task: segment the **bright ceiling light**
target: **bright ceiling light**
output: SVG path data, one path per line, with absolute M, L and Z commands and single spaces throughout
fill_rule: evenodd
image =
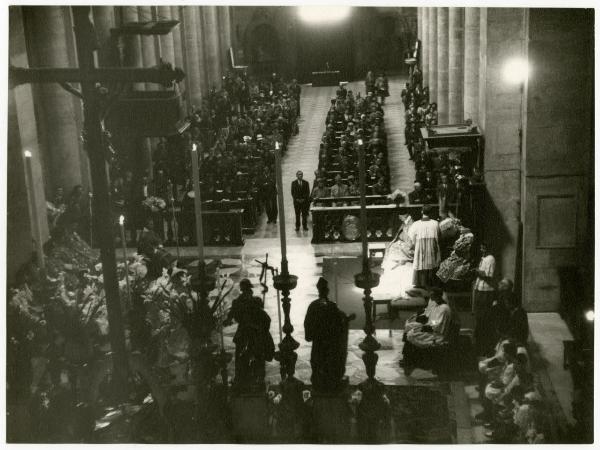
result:
M 530 68 L 529 64 L 527 60 L 522 58 L 514 58 L 507 61 L 504 66 L 503 71 L 503 76 L 506 81 L 511 84 L 517 84 L 524 83 L 528 79 L 530 72 Z
M 351 7 L 338 5 L 334 6 L 324 6 L 308 5 L 306 6 L 299 6 L 298 13 L 300 18 L 305 22 L 316 24 L 323 23 L 328 23 L 341 21 L 349 17 L 351 11 Z
M 590 322 L 593 322 L 595 318 L 595 315 L 593 310 L 588 310 L 585 314 L 586 320 Z

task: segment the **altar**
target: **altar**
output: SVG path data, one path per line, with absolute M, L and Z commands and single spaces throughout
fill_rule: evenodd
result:
M 323 86 L 337 86 L 341 80 L 341 72 L 338 70 L 327 70 L 323 71 L 316 71 L 312 72 L 312 87 Z

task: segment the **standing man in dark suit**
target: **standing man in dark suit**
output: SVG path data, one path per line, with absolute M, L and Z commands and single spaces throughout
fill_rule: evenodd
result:
M 310 194 L 309 183 L 303 179 L 303 172 L 299 170 L 296 174 L 297 179 L 292 182 L 291 187 L 291 192 L 293 199 L 295 214 L 295 227 L 296 231 L 299 231 L 300 223 L 300 217 L 301 215 L 303 229 L 308 231 L 307 220 L 310 202 Z

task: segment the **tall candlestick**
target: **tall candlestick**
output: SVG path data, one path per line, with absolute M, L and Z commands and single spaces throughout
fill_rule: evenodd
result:
M 362 139 L 358 139 L 358 146 L 359 177 L 360 191 L 360 214 L 362 249 L 362 269 L 361 273 L 355 275 L 355 285 L 364 291 L 363 303 L 365 314 L 365 323 L 364 330 L 366 334 L 365 339 L 358 346 L 365 352 L 362 357 L 366 370 L 369 383 L 380 385 L 375 379 L 375 373 L 378 356 L 375 352 L 380 349 L 381 346 L 373 335 L 375 333 L 375 329 L 372 318 L 372 305 L 373 299 L 371 295 L 372 289 L 379 285 L 379 274 L 371 272 L 369 265 L 369 260 L 367 240 L 367 221 L 366 206 L 365 159 Z M 380 393 L 379 387 L 377 392 Z
M 198 250 L 199 262 L 201 265 L 204 261 L 204 248 L 203 235 L 202 212 L 200 185 L 199 175 L 198 156 L 197 147 L 194 142 L 191 149 L 192 170 L 194 189 L 194 198 L 196 222 L 196 233 Z
M 24 152 L 25 159 L 26 179 L 29 203 L 31 215 L 32 236 L 36 249 L 36 255 L 38 266 L 41 270 L 45 270 L 45 264 L 41 231 L 41 225 L 40 225 L 36 198 L 32 165 L 32 153 L 28 150 Z
M 93 207 L 92 209 L 93 203 L 93 193 L 89 191 L 88 195 L 89 199 L 89 211 L 90 223 L 89 227 L 90 233 L 90 247 L 93 247 Z
M 120 233 L 123 250 L 123 254 L 125 270 L 126 289 L 127 289 L 128 300 L 131 300 L 131 294 L 129 276 L 129 271 L 126 246 L 125 233 L 124 223 L 125 219 L 123 215 L 120 215 L 119 220 Z
M 277 187 L 277 192 L 279 215 L 280 238 L 282 262 L 282 273 L 284 270 L 283 265 L 285 260 L 285 266 L 287 267 L 286 238 L 284 206 L 283 193 L 283 186 L 281 168 L 281 156 L 279 142 L 275 142 L 275 171 Z
M 277 290 L 277 303 L 278 319 L 279 333 L 280 343 L 281 343 L 283 339 L 282 332 L 281 309 L 281 303 L 280 292 L 281 291 Z M 275 271 L 275 275 L 279 275 L 279 271 L 276 267 Z
M 177 257 L 178 261 L 180 258 L 180 252 L 178 230 L 179 225 L 176 219 L 174 200 L 175 201 L 173 195 L 171 195 L 170 202 L 171 202 L 172 222 L 173 234 L 176 245 L 176 249 Z
M 363 269 L 368 268 L 368 252 L 367 229 L 366 195 L 366 183 L 365 178 L 366 176 L 365 159 L 363 144 L 362 139 L 358 139 L 358 152 L 359 174 L 360 200 L 360 213 L 361 235 L 363 262 Z
M 279 142 L 275 142 L 275 165 L 280 226 L 280 234 L 282 258 L 281 261 L 281 274 L 274 275 L 274 287 L 283 294 L 282 305 L 284 316 L 284 323 L 282 330 L 285 336 L 279 344 L 279 352 L 277 352 L 276 358 L 280 363 L 280 371 L 283 382 L 290 382 L 297 387 L 303 384 L 294 382 L 295 365 L 297 360 L 297 354 L 295 351 L 300 345 L 292 336 L 294 328 L 291 322 L 290 315 L 291 302 L 290 293 L 297 285 L 297 277 L 289 273 L 286 249 L 285 218 L 283 198 L 283 188 L 281 168 L 281 158 Z M 297 395 L 301 396 L 300 391 Z

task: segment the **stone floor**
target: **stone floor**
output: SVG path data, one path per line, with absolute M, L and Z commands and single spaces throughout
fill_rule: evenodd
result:
M 306 383 L 310 380 L 310 344 L 304 340 L 303 320 L 309 303 L 318 297 L 315 286 L 322 271 L 324 257 L 360 256 L 360 244 L 310 244 L 310 231 L 295 232 L 294 227 L 294 214 L 290 191 L 285 187 L 284 198 L 288 261 L 290 272 L 299 277 L 298 286 L 291 293 L 291 321 L 294 328 L 293 336 L 299 343 L 296 376 Z M 304 86 L 301 102 L 300 134 L 291 139 L 287 154 L 283 158 L 283 185 L 289 186 L 297 170 L 303 170 L 307 180 L 313 185 L 320 139 L 325 126 L 324 122 L 330 99 L 335 95 L 335 87 L 314 87 Z M 259 278 L 261 267 L 257 260 L 264 261 L 267 252 L 270 264 L 278 267 L 280 263 L 279 225 L 267 224 L 263 215 L 254 235 L 247 237 L 243 247 L 205 247 L 206 258 L 221 260 L 221 275 L 237 282 L 246 276 L 255 286 L 255 295 L 260 295 Z M 567 418 L 569 418 L 572 387 L 568 373 L 562 369 L 562 340 L 568 338 L 569 334 L 564 323 L 557 314 L 529 314 L 531 337 L 546 362 L 546 371 Z M 399 95 L 405 80 L 400 77 L 391 77 L 390 82 L 390 96 L 384 107 L 390 158 L 392 189 L 411 190 L 414 171 L 404 144 L 404 115 Z M 429 372 L 417 369 L 407 378 L 397 364 L 402 350 L 401 330 L 394 330 L 390 339 L 387 329 L 377 329 L 377 338 L 382 345 L 377 368 L 377 378 L 389 385 L 413 385 L 437 383 L 437 379 Z M 480 409 L 473 383 L 467 380 L 463 383 L 453 383 L 457 405 L 458 443 L 485 442 L 482 427 L 475 424 L 471 419 Z M 366 376 L 358 345 L 364 336 L 362 330 L 350 330 L 347 362 L 347 374 L 352 385 L 362 381 Z M 271 318 L 271 331 L 277 345 L 279 338 L 277 296 L 269 276 L 269 289 L 265 296 L 265 308 Z M 267 382 L 274 383 L 279 382 L 279 364 L 274 362 L 267 365 Z M 224 329 L 225 349 L 233 351 L 232 339 L 236 325 Z M 181 248 L 181 255 L 192 259 L 197 252 L 194 247 Z M 362 83 L 350 83 L 349 89 L 362 90 Z M 236 287 L 230 294 L 234 297 L 238 292 Z

